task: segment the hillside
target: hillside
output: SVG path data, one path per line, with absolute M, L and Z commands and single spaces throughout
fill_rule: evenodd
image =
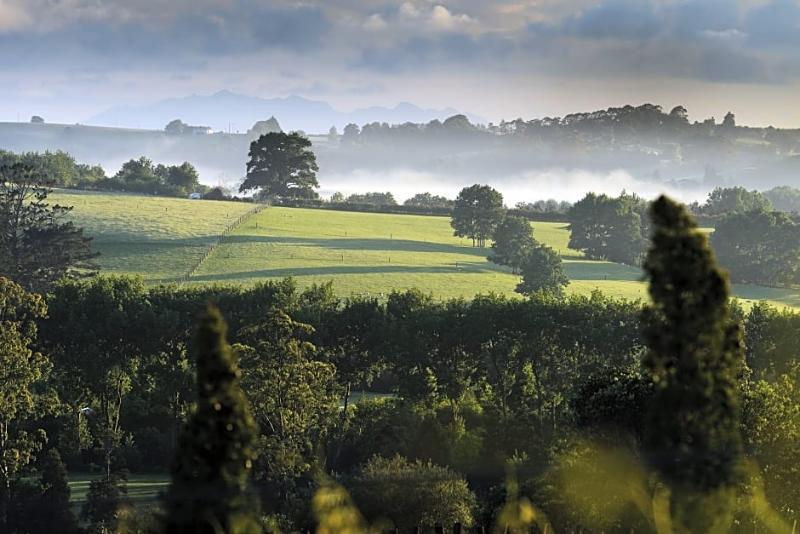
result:
M 133 195 L 59 191 L 51 196 L 52 202 L 74 207 L 72 215 L 77 225 L 84 227 L 87 235 L 93 238 L 92 248 L 101 254 L 98 261 L 104 273 L 141 275 L 149 284 L 178 278 L 190 269 L 231 222 L 252 208 L 252 203 L 199 201 Z
M 281 208 L 269 208 L 240 224 L 202 264 L 190 281 L 195 284 L 219 283 L 250 284 L 269 279 L 293 276 L 301 287 L 333 280 L 336 293 L 345 296 L 353 294 L 384 295 L 394 289 L 416 287 L 439 298 L 468 297 L 489 291 L 513 296 L 518 277 L 486 260 L 487 250 L 470 247 L 468 241 L 453 237 L 448 218 Z M 150 283 L 181 277 L 230 223 L 253 206 L 248 204 L 116 195 L 60 193 L 55 197 L 59 202 L 75 205 L 74 219 L 95 237 L 95 248 L 102 253 L 100 262 L 106 272 L 140 274 Z M 596 289 L 615 297 L 646 298 L 646 291 L 638 269 L 612 263 L 584 259 L 580 253 L 567 248 L 568 232 L 563 223 L 533 222 L 534 237 L 561 252 L 570 281 L 569 292 L 587 295 Z M 800 307 L 800 292 L 751 286 L 734 286 L 737 296 L 750 300 L 764 299 L 778 305 Z

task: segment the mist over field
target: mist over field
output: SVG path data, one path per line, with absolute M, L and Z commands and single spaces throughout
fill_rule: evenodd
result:
M 549 199 L 572 202 L 580 200 L 588 191 L 615 196 L 624 191 L 649 199 L 654 198 L 660 194 L 669 194 L 688 203 L 702 200 L 711 189 L 700 185 L 682 188 L 653 181 L 638 180 L 625 170 L 614 170 L 606 172 L 596 172 L 580 170 L 553 169 L 527 172 L 505 176 L 472 175 L 468 177 L 455 177 L 449 174 L 398 169 L 383 171 L 356 170 L 347 174 L 320 174 L 321 196 L 329 196 L 337 191 L 346 195 L 374 190 L 391 192 L 399 201 L 403 201 L 420 192 L 428 192 L 453 199 L 463 187 L 475 183 L 484 183 L 493 187 L 501 192 L 507 205 L 512 206 L 518 203 Z

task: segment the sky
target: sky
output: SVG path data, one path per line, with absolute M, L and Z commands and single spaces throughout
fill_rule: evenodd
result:
M 693 121 L 734 111 L 740 124 L 800 128 L 800 0 L 410 0 L 406 1 L 352 0 L 299 1 L 227 0 L 0 0 L 0 121 L 28 120 L 35 113 L 51 122 L 78 123 L 112 106 L 145 104 L 167 98 L 227 90 L 266 98 L 295 94 L 328 102 L 340 110 L 408 101 L 424 107 L 452 107 L 493 120 L 550 116 L 627 104 L 656 103 L 668 108 L 685 104 Z

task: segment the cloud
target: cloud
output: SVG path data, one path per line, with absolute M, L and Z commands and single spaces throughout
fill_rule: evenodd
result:
M 0 33 L 16 30 L 26 27 L 32 22 L 32 18 L 24 9 L 8 0 L 0 0 Z

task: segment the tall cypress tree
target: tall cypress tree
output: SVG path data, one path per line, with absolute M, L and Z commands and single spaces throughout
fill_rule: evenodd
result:
M 41 478 L 42 494 L 40 498 L 38 508 L 40 520 L 44 527 L 40 532 L 77 532 L 77 521 L 70 504 L 70 489 L 68 483 L 66 468 L 57 449 L 53 448 L 49 450 L 43 462 Z
M 717 265 L 706 237 L 682 206 L 663 196 L 651 206 L 653 229 L 652 245 L 644 265 L 650 283 L 649 290 L 652 302 L 644 312 L 645 337 L 649 350 L 644 363 L 654 384 L 654 392 L 647 420 L 645 441 L 649 460 L 671 491 L 671 512 L 679 530 L 702 532 L 724 527 L 732 511 L 732 489 L 736 481 L 737 467 L 742 451 L 737 376 L 743 368 L 743 351 L 738 326 L 731 320 L 728 303 L 729 289 L 727 276 Z
M 165 497 L 164 531 L 171 533 L 213 533 L 256 532 L 260 530 L 254 512 L 257 508 L 247 493 L 248 474 L 255 456 L 256 427 L 246 398 L 239 385 L 239 372 L 234 355 L 225 339 L 226 325 L 219 311 L 210 305 L 200 319 L 197 337 L 197 406 L 181 435 L 172 471 L 172 482 Z

